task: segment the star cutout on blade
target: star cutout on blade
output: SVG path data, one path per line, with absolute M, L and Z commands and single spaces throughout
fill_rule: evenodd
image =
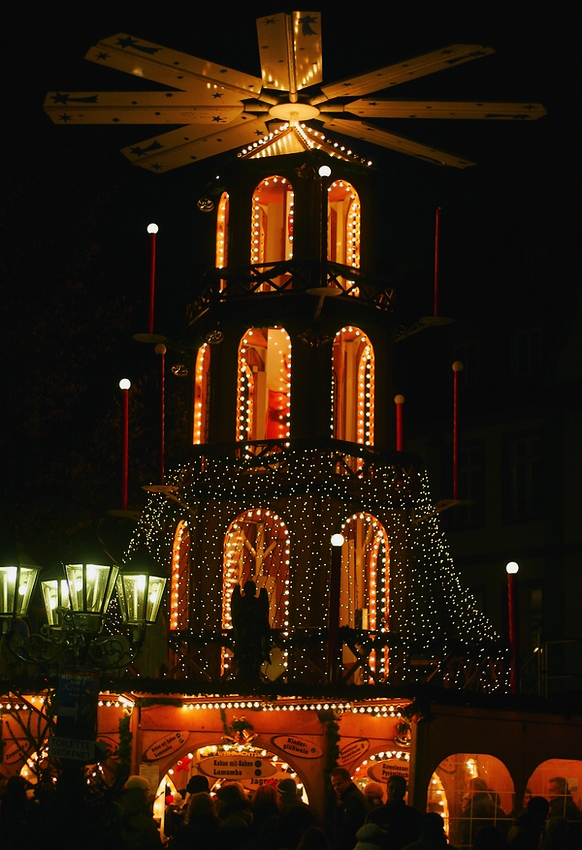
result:
M 223 97 L 223 93 L 217 92 L 213 94 L 213 98 L 216 99 L 218 99 Z
M 225 120 L 223 117 L 219 116 L 213 116 L 212 121 L 215 123 L 225 122 Z
M 96 60 L 105 61 L 109 58 L 110 54 L 107 52 L 99 52 L 96 57 L 98 59 Z
M 67 105 L 68 100 L 70 95 L 66 94 L 61 94 L 57 92 L 56 94 L 52 96 L 52 99 L 55 104 L 60 104 Z
M 317 21 L 317 18 L 307 15 L 306 15 L 298 20 L 302 27 L 302 35 L 318 35 L 311 27 L 311 25 Z
M 61 115 L 60 114 L 59 119 L 65 123 L 69 122 L 67 121 L 72 121 L 72 116 L 68 115 L 65 113 Z

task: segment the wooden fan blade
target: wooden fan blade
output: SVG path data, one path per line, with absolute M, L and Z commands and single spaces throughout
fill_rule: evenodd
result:
M 322 76 L 321 13 L 317 12 L 292 12 L 257 18 L 257 29 L 263 86 L 269 88 L 288 92 L 292 95 L 303 88 L 321 82 Z
M 203 134 L 200 128 L 185 127 L 151 138 L 140 143 L 123 148 L 121 152 L 136 165 L 157 172 L 165 172 L 199 160 L 204 159 L 245 144 L 252 136 L 263 137 L 269 132 L 264 121 L 250 116 L 242 115 L 221 131 Z
M 393 65 L 322 87 L 323 94 L 314 98 L 311 102 L 314 105 L 339 96 L 363 95 L 390 87 L 470 61 L 495 52 L 492 48 L 481 45 L 466 45 L 460 44 L 451 46 Z
M 546 114 L 545 108 L 539 103 L 488 103 L 409 101 L 401 101 L 376 99 L 372 100 L 361 99 L 344 105 L 342 111 L 365 117 L 388 118 L 415 118 L 510 120 L 536 120 Z M 322 106 L 322 112 L 332 111 L 333 105 Z
M 44 109 L 54 123 L 61 124 L 212 124 L 230 123 L 243 112 L 244 108 L 239 98 L 237 105 L 226 105 L 221 101 L 215 101 L 211 104 L 194 104 L 190 92 L 173 92 L 97 92 L 49 93 L 45 100 Z
M 89 50 L 85 57 L 87 60 L 186 91 L 191 91 L 193 84 L 199 81 L 250 96 L 258 96 L 261 90 L 261 80 L 253 76 L 177 51 L 132 37 L 123 32 L 103 40 Z
M 444 165 L 463 168 L 476 164 L 470 161 L 408 139 L 398 135 L 386 132 L 364 122 L 353 120 L 326 118 L 322 121 L 327 130 L 334 131 L 353 137 L 362 141 L 369 142 L 439 165 Z

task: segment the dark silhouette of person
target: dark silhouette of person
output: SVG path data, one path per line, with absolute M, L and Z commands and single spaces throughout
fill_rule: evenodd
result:
M 331 783 L 337 797 L 337 806 L 334 839 L 332 843 L 334 850 L 352 850 L 357 841 L 356 834 L 365 821 L 370 810 L 370 806 L 367 799 L 354 782 L 348 770 L 342 767 L 336 767 L 330 774 Z
M 257 685 L 260 681 L 260 670 L 263 663 L 270 661 L 270 641 L 271 633 L 269 621 L 269 604 L 268 595 L 265 588 L 261 588 L 258 598 L 256 594 L 256 583 L 248 579 L 243 586 L 242 593 L 239 584 L 234 589 L 231 599 L 231 612 L 234 635 L 234 658 L 237 672 L 236 677 L 238 681 L 248 685 Z
M 389 777 L 387 783 L 387 801 L 384 805 L 374 808 L 367 817 L 366 823 L 375 823 L 387 832 L 382 841 L 382 846 L 388 850 L 398 850 L 419 839 L 422 816 L 420 811 L 404 802 L 406 791 L 406 780 L 402 775 L 394 774 Z
M 507 843 L 512 850 L 538 850 L 544 825 L 549 812 L 550 806 L 546 798 L 539 796 L 529 798 L 525 811 L 516 819 L 507 836 Z

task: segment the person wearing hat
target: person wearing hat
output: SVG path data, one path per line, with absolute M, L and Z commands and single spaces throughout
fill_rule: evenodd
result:
M 382 850 L 383 846 L 383 840 L 386 836 L 386 831 L 380 828 L 377 824 L 371 823 L 364 824 L 357 832 L 356 837 L 358 842 L 355 846 L 354 850 Z
M 121 807 L 121 813 L 119 821 L 120 832 L 125 850 L 160 850 L 163 846 L 158 828 L 153 816 L 152 808 L 154 797 L 151 792 L 149 782 L 144 776 L 134 775 L 128 778 L 125 784 Z
M 296 847 L 307 829 L 317 825 L 315 815 L 309 806 L 301 800 L 295 780 L 288 777 L 281 780 L 277 787 L 281 812 L 275 832 L 275 846 L 292 850 Z

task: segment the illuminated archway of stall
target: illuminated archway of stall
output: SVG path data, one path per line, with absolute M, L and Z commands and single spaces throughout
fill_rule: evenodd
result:
M 217 209 L 216 230 L 215 266 L 220 269 L 225 268 L 228 262 L 228 238 L 229 216 L 229 193 L 223 192 L 220 198 Z M 225 284 L 223 280 L 221 287 Z
M 235 742 L 229 743 L 228 738 L 223 738 L 221 743 L 212 743 L 183 754 L 161 779 L 155 792 L 154 809 L 154 818 L 160 823 L 162 838 L 167 837 L 171 831 L 171 807 L 183 804 L 188 782 L 193 776 L 205 776 L 209 784 L 210 792 L 214 793 L 222 784 L 231 782 L 234 777 L 225 776 L 229 762 L 237 763 L 236 772 L 240 774 L 236 778 L 250 797 L 262 785 L 269 784 L 276 788 L 281 779 L 290 778 L 295 781 L 300 799 L 309 804 L 308 796 L 300 777 L 286 761 L 270 751 L 251 744 L 242 746 Z M 246 768 L 245 761 L 251 761 L 251 766 Z M 219 767 L 214 767 L 217 760 L 221 763 Z M 244 761 L 242 767 L 238 760 Z
M 525 808 L 528 796 L 543 796 L 551 802 L 552 808 L 551 816 L 564 817 L 569 820 L 568 810 L 571 809 L 570 796 L 578 809 L 582 810 L 582 760 L 557 758 L 547 760 L 539 764 L 528 780 L 526 791 L 526 799 L 522 802 Z M 564 789 L 552 803 L 554 792 L 550 793 L 550 781 L 558 778 L 557 791 L 562 784 Z M 557 783 L 552 783 L 555 790 Z
M 358 193 L 350 183 L 344 180 L 335 180 L 328 188 L 327 257 L 329 261 L 359 269 L 361 256 L 360 250 L 361 212 L 360 200 Z M 339 277 L 336 281 L 340 287 L 346 289 L 352 286 L 352 281 Z M 357 289 L 350 289 L 350 294 L 357 295 Z
M 238 441 L 247 440 L 282 439 L 290 436 L 291 341 L 288 334 L 282 327 L 250 328 L 239 343 L 237 393 L 237 418 L 236 437 Z
M 253 193 L 251 239 L 251 265 L 261 265 L 288 260 L 293 257 L 294 194 L 292 184 L 285 178 L 278 175 L 273 175 L 262 180 L 255 189 Z M 277 288 L 265 282 L 257 291 L 269 291 Z M 274 281 L 280 285 L 284 279 L 284 275 Z
M 390 584 L 389 571 L 389 545 L 387 533 L 380 521 L 368 513 L 358 513 L 349 518 L 342 527 L 344 542 L 342 549 L 342 564 L 340 588 L 340 626 L 347 626 L 353 629 L 376 631 L 388 630 L 389 620 Z M 388 654 L 387 649 L 377 653 L 372 651 L 369 662 L 371 671 L 378 672 L 381 676 L 387 674 Z M 344 665 L 353 662 L 354 658 L 349 648 L 344 646 Z
M 427 792 L 426 812 L 438 812 L 445 821 L 445 830 L 452 846 L 472 846 L 474 837 L 471 809 L 466 806 L 471 792 L 471 780 L 478 779 L 484 782 L 494 804 L 490 821 L 487 825 L 499 827 L 504 833 L 511 824 L 515 805 L 514 783 L 509 771 L 503 762 L 494 756 L 482 753 L 455 753 L 444 759 L 432 775 Z M 484 817 L 475 815 L 479 825 L 483 825 Z
M 208 407 L 210 383 L 209 379 L 211 360 L 211 347 L 205 342 L 198 350 L 196 357 L 194 380 L 193 436 L 193 444 L 206 443 L 208 436 Z
M 247 511 L 236 518 L 228 528 L 224 543 L 222 611 L 222 629 L 232 628 L 230 604 L 232 593 L 236 585 L 243 586 L 247 580 L 254 580 L 258 590 L 265 588 L 269 598 L 269 621 L 272 629 L 280 630 L 285 634 L 289 624 L 289 574 L 290 552 L 289 532 L 283 520 L 271 510 L 258 508 Z M 271 651 L 271 664 L 263 666 L 263 672 L 271 679 L 276 678 L 287 666 L 287 655 L 274 646 Z M 223 673 L 230 667 L 231 658 L 223 649 L 222 660 Z
M 337 439 L 372 446 L 374 442 L 375 361 L 373 346 L 367 335 L 355 326 L 345 326 L 335 335 L 332 352 L 333 379 L 332 388 L 332 436 Z

